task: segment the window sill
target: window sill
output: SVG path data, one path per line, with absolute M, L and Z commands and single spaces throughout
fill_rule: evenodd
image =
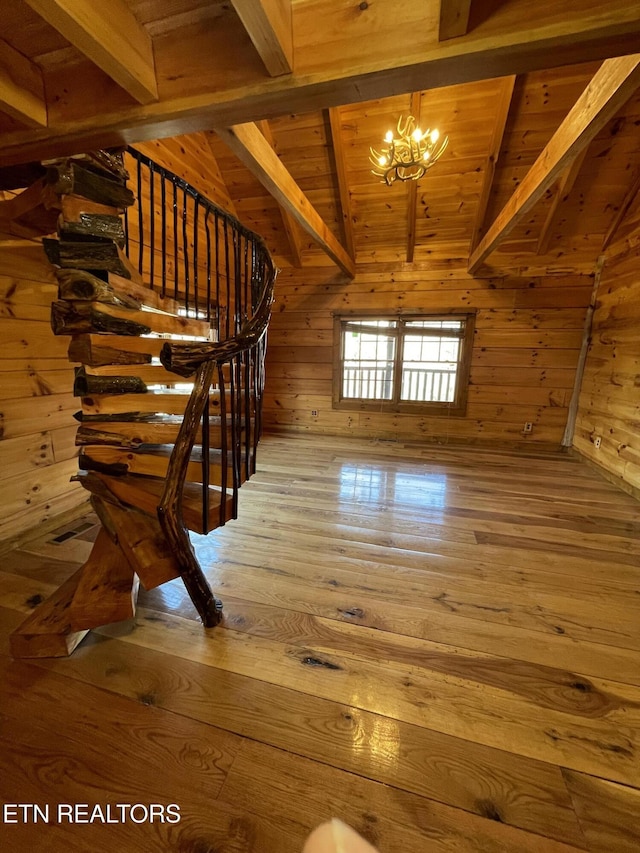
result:
M 332 406 L 333 410 L 402 414 L 407 414 L 434 417 L 466 417 L 466 407 L 457 406 L 453 404 L 433 404 L 417 402 L 413 403 L 393 403 L 382 401 L 341 400 L 333 402 Z

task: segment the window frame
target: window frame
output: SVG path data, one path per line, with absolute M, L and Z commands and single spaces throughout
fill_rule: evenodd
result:
M 386 311 L 342 311 L 333 314 L 333 360 L 332 409 L 352 411 L 376 411 L 400 413 L 457 416 L 463 417 L 466 413 L 476 311 L 451 309 L 431 312 L 391 313 Z M 405 324 L 412 321 L 441 320 L 464 318 L 465 322 L 463 333 L 460 337 L 461 344 L 456 377 L 456 391 L 454 400 L 450 402 L 434 401 L 400 401 L 400 395 L 405 333 L 402 325 L 388 331 L 397 337 L 393 373 L 393 400 L 342 397 L 344 371 L 343 332 L 346 324 L 355 321 L 374 321 L 387 320 Z M 379 327 L 380 334 L 385 334 L 385 330 Z

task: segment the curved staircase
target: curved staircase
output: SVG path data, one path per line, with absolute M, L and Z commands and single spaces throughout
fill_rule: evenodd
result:
M 189 530 L 205 534 L 238 515 L 238 488 L 255 472 L 256 450 L 260 435 L 266 337 L 276 272 L 263 241 L 173 173 L 130 148 L 125 153 L 99 152 L 46 164 L 45 175 L 38 175 L 39 190 L 26 190 L 32 200 L 17 227 L 49 228 L 56 219 L 58 238 L 42 240 L 59 282 L 59 298 L 52 306 L 53 333 L 70 336 L 69 357 L 76 366 L 73 394 L 81 401 L 78 413 L 79 482 L 87 489 L 102 526 L 88 561 L 13 633 L 10 647 L 15 657 L 69 655 L 89 629 L 134 616 L 138 580 L 147 590 L 180 576 L 205 626 L 218 624 L 223 606 L 209 587 L 189 539 Z

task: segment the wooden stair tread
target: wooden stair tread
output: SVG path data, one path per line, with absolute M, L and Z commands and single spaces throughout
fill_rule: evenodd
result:
M 97 493 L 96 489 L 103 489 L 99 496 L 105 500 L 105 492 L 125 504 L 131 505 L 152 516 L 157 516 L 157 508 L 165 488 L 164 479 L 129 474 L 118 477 L 114 477 L 96 472 L 80 472 L 76 477 L 79 482 L 90 491 Z M 206 533 L 220 526 L 220 504 L 224 500 L 224 512 L 225 521 L 229 521 L 234 515 L 233 497 L 230 492 L 223 496 L 221 490 L 213 486 L 208 486 L 209 504 L 208 518 L 204 519 L 202 503 L 203 489 L 199 483 L 185 483 L 182 496 L 182 513 L 185 524 L 188 529 L 198 533 Z
M 149 364 L 153 358 L 159 358 L 163 346 L 167 342 L 167 338 L 157 337 L 141 337 L 118 335 L 106 335 L 92 332 L 74 334 L 70 343 L 68 353 L 70 362 L 80 362 L 89 367 L 96 368 L 126 364 L 132 365 L 139 364 Z M 225 378 L 229 375 L 228 365 L 223 365 Z
M 191 394 L 178 389 L 163 389 L 161 390 L 150 390 L 146 393 L 138 394 L 96 394 L 81 398 L 82 411 L 86 414 L 114 414 L 125 412 L 172 414 L 182 414 Z M 220 392 L 213 388 L 209 395 L 209 402 L 210 410 L 220 411 Z M 230 412 L 230 392 L 226 391 L 227 412 Z
M 105 334 L 136 335 L 155 333 L 183 337 L 187 339 L 194 338 L 205 342 L 209 340 L 210 325 L 208 321 L 190 318 L 162 311 L 158 309 L 140 310 L 95 300 L 73 300 L 63 299 L 52 303 L 52 325 L 55 335 L 99 333 Z
M 128 474 L 132 474 L 166 478 L 173 445 L 151 445 L 138 449 L 130 449 L 101 445 L 84 445 L 79 458 L 79 468 L 87 470 L 96 470 L 107 474 L 106 466 L 113 469 L 112 474 L 119 477 Z M 208 481 L 210 485 L 222 486 L 222 465 L 223 457 L 220 449 L 209 449 Z M 199 483 L 203 481 L 203 460 L 201 448 L 192 451 L 187 468 L 186 477 L 187 482 Z M 232 453 L 227 451 L 227 486 L 232 483 Z M 242 463 L 239 478 L 240 485 L 247 480 Z
M 163 365 L 155 363 L 146 364 L 124 364 L 102 365 L 86 369 L 87 375 L 104 376 L 135 376 L 140 378 L 149 385 L 156 384 L 166 384 L 185 383 L 185 378 L 166 369 Z M 229 365 L 225 364 L 223 368 L 223 374 L 225 381 L 229 381 L 230 372 Z M 217 385 L 217 371 L 215 378 Z
M 102 444 L 115 447 L 136 449 L 142 445 L 162 445 L 175 443 L 182 421 L 179 416 L 168 415 L 164 416 L 155 415 L 148 418 L 134 421 L 119 420 L 89 419 L 84 419 L 76 434 L 75 445 Z M 221 443 L 221 433 L 220 418 L 214 417 L 209 419 L 210 429 L 209 447 L 219 447 Z M 194 442 L 199 445 L 202 441 L 202 430 L 199 425 Z M 232 439 L 232 428 L 227 424 L 226 433 L 227 442 Z M 244 435 L 244 427 L 240 428 Z

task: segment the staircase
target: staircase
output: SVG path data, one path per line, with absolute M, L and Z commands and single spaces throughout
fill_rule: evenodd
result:
M 276 275 L 263 241 L 177 176 L 130 148 L 125 153 L 99 152 L 46 164 L 22 206 L 15 203 L 17 233 L 34 235 L 57 220 L 58 239 L 45 238 L 42 243 L 59 282 L 59 299 L 51 305 L 53 334 L 70 336 L 69 359 L 76 364 L 73 394 L 79 398 L 78 422 L 79 471 L 76 478 L 87 491 L 102 525 L 88 561 L 11 635 L 11 651 L 16 658 L 69 655 L 91 628 L 134 617 L 138 580 L 146 590 L 181 576 L 205 627 L 220 622 L 222 605 L 209 587 L 190 542 L 189 531 L 205 534 L 237 516 L 239 487 L 255 472 L 257 444 L 260 436 L 266 336 Z

